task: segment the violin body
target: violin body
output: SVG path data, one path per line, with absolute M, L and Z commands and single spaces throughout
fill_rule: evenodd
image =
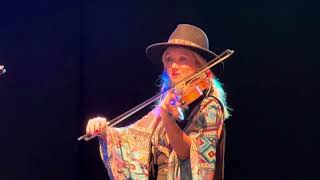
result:
M 193 102 L 203 95 L 203 93 L 204 91 L 209 89 L 211 85 L 211 81 L 209 77 L 206 75 L 204 75 L 200 77 L 187 84 L 183 87 L 182 94 L 180 101 L 182 105 L 183 106 L 191 104 Z

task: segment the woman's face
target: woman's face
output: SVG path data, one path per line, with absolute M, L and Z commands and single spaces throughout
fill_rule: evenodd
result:
M 163 55 L 162 59 L 164 66 L 164 68 L 167 72 L 169 76 L 171 81 L 175 84 L 190 75 L 194 73 L 200 66 L 200 65 L 196 59 L 196 58 L 191 50 L 181 47 L 171 47 L 167 48 Z

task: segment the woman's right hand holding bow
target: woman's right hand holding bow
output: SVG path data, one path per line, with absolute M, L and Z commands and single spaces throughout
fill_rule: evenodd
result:
M 108 123 L 106 118 L 102 117 L 97 117 L 89 120 L 86 127 L 86 134 L 93 136 L 98 136 L 102 138 L 105 138 L 105 132 L 107 128 L 109 123 Z

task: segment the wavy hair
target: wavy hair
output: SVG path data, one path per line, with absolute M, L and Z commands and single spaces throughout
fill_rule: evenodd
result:
M 223 88 L 223 84 L 219 81 L 217 77 L 215 77 L 213 72 L 211 71 L 208 72 L 210 73 L 207 73 L 212 80 L 213 95 L 220 100 L 223 106 L 225 120 L 231 116 L 230 111 L 232 110 L 228 105 L 227 101 L 226 94 L 225 90 Z M 160 76 L 160 83 L 159 88 L 160 86 L 160 92 L 163 93 L 169 89 L 171 85 L 170 77 L 169 77 L 168 73 L 164 70 Z M 206 62 L 203 57 L 202 57 L 198 54 L 192 51 L 191 51 L 196 60 L 199 65 L 202 65 L 206 63 Z

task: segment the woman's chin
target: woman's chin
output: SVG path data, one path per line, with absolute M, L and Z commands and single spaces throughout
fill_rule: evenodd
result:
M 179 83 L 179 82 L 184 79 L 179 78 L 172 78 L 171 81 L 175 84 Z

